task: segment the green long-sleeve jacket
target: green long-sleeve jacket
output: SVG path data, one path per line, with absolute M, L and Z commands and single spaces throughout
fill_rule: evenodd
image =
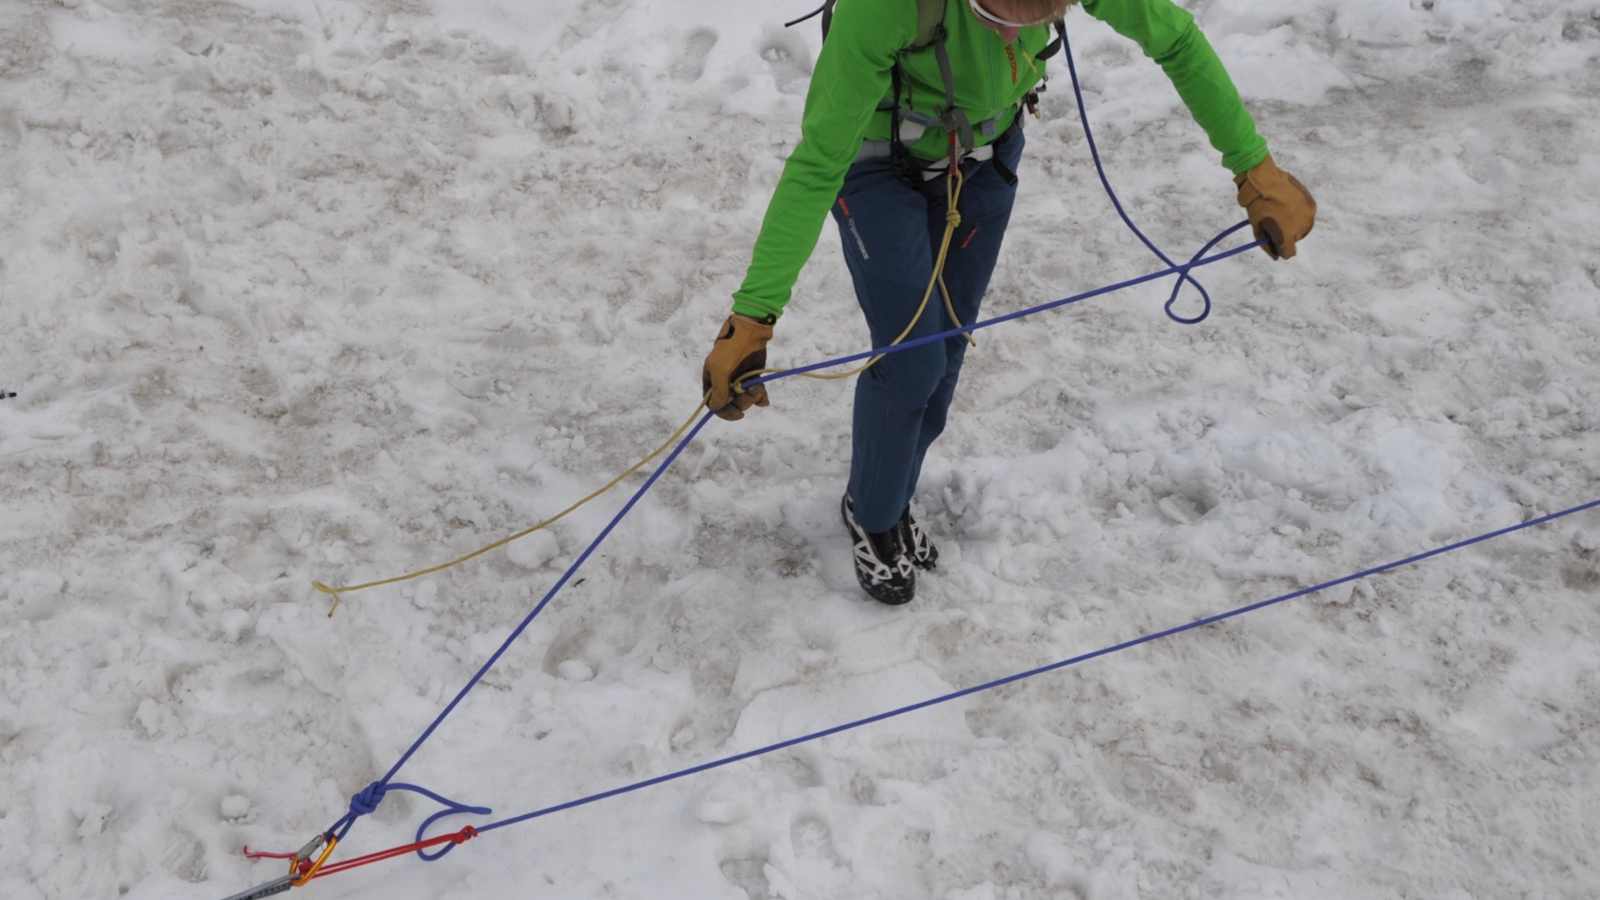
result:
M 781 315 L 800 271 L 814 249 L 823 224 L 864 139 L 888 140 L 890 114 L 877 108 L 891 93 L 891 70 L 902 49 L 916 40 L 917 0 L 838 0 L 831 28 L 815 66 L 803 114 L 801 140 L 790 155 L 765 217 L 744 282 L 734 296 L 734 312 L 756 317 Z M 1161 66 L 1228 169 L 1241 174 L 1266 158 L 1267 150 L 1222 63 L 1189 14 L 1169 0 L 1083 0 L 1085 10 L 1137 44 Z M 1019 101 L 1043 79 L 1043 65 L 1034 58 L 1051 40 L 1048 26 L 1023 28 L 1016 42 L 1008 48 L 997 33 L 980 25 L 966 0 L 947 0 L 945 25 L 958 105 L 973 123 L 995 119 L 995 131 L 975 136 L 979 146 L 1002 133 L 1017 113 Z M 944 107 L 944 89 L 934 53 L 926 50 L 900 56 L 905 92 L 913 108 L 935 114 Z M 943 157 L 947 137 L 936 128 L 909 145 L 913 155 L 929 160 Z

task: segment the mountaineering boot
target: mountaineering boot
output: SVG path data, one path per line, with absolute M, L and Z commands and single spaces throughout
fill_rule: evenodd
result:
M 852 502 L 847 494 L 841 499 L 841 515 L 853 545 L 854 566 L 859 584 L 874 600 L 890 605 L 901 605 L 913 599 L 915 590 L 915 568 L 902 538 L 902 529 L 898 524 L 887 531 L 868 533 L 855 519 Z
M 936 568 L 939 555 L 937 547 L 932 543 L 925 530 L 921 528 L 912 515 L 908 505 L 896 527 L 900 532 L 901 542 L 914 566 L 920 569 L 929 570 Z

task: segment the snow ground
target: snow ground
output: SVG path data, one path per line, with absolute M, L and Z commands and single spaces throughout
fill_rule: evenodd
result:
M 392 762 L 623 501 L 609 497 L 531 544 L 421 583 L 351 596 L 332 621 L 307 583 L 390 576 L 486 543 L 560 508 L 652 448 L 696 403 L 699 363 L 736 283 L 798 119 L 816 32 L 777 28 L 794 7 L 627 1 L 0 0 L 0 389 L 0 560 L 0 897 L 218 898 L 277 874 L 237 849 L 298 847 Z M 1203 271 L 1219 307 L 1202 327 L 1169 324 L 1155 284 L 983 335 L 919 501 L 946 559 L 910 609 L 880 609 L 859 598 L 834 514 L 848 451 L 848 387 L 782 382 L 771 410 L 735 426 L 715 422 L 401 776 L 512 815 L 1048 662 L 1600 496 L 1600 159 L 1600 5 L 1550 0 L 1202 0 L 1191 7 L 1237 78 L 1277 156 L 1317 193 L 1322 216 L 1300 259 L 1280 266 L 1254 255 Z M 440 863 L 395 862 L 315 883 L 326 898 L 1404 898 L 1594 897 L 1600 889 L 1600 514 L 1590 513 L 1377 579 L 803 748 L 485 836 Z M 1227 179 L 1154 65 L 1080 12 L 1072 18 L 1096 133 L 1130 212 L 1175 255 L 1239 218 Z M 1111 215 L 1090 166 L 1062 72 L 1030 137 L 1024 193 L 986 311 L 1012 310 L 1157 268 Z M 830 228 L 777 331 L 775 361 L 795 365 L 866 346 Z M 352 833 L 352 854 L 404 842 L 432 807 L 397 794 Z

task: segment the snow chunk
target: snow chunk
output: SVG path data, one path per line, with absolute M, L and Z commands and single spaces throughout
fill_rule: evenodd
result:
M 594 677 L 595 673 L 592 667 L 581 659 L 568 659 L 561 662 L 558 666 L 558 672 L 561 678 L 570 681 L 589 681 Z
M 1029 862 L 1040 871 L 1048 885 L 1055 887 L 1076 884 L 1078 872 L 1073 860 L 1072 851 L 1060 837 L 1046 832 L 1035 832 L 1027 841 L 1025 851 Z
M 232 794 L 223 798 L 220 803 L 220 814 L 227 821 L 240 821 L 249 816 L 252 808 L 251 801 L 247 797 L 237 794 Z
M 83 811 L 77 831 L 78 837 L 87 838 L 100 834 L 113 813 L 113 807 L 100 802 L 92 802 Z
M 751 787 L 745 779 L 736 777 L 731 779 L 721 780 L 705 791 L 696 804 L 694 814 L 697 820 L 705 824 L 716 825 L 730 825 L 746 820 L 751 812 L 747 798 L 751 796 Z
M 552 560 L 560 551 L 559 542 L 553 533 L 546 531 L 538 531 L 507 546 L 507 556 L 510 561 L 521 568 L 529 570 L 537 570 Z
M 240 609 L 229 609 L 220 614 L 219 621 L 224 637 L 231 643 L 237 643 L 246 629 L 250 624 L 250 614 Z

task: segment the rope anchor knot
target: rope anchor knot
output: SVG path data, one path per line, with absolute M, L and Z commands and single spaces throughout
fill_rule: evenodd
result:
M 459 814 L 488 815 L 492 813 L 492 808 L 462 804 L 416 785 L 379 780 L 372 783 L 352 796 L 348 813 L 330 831 L 342 840 L 357 820 L 376 811 L 390 791 L 404 791 L 419 794 L 445 807 L 423 821 L 416 831 L 416 843 L 433 846 L 436 842 L 426 841 L 424 837 L 429 827 L 442 818 Z M 444 843 L 443 849 L 431 854 L 423 847 L 416 847 L 414 852 L 425 861 L 435 861 L 447 854 L 456 845 L 477 835 L 477 830 L 468 825 L 463 831 L 437 843 Z
M 349 812 L 352 817 L 357 818 L 374 813 L 387 794 L 387 785 L 380 781 L 375 781 L 366 788 L 352 796 Z

